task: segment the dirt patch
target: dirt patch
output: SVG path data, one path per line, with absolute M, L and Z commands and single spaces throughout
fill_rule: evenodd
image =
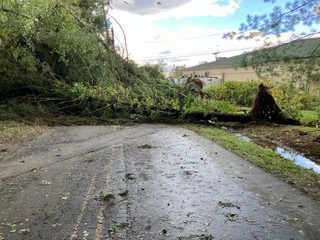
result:
M 309 127 L 292 126 L 274 125 L 245 125 L 241 127 L 235 127 L 236 131 L 242 134 L 254 139 L 254 141 L 261 145 L 273 147 L 276 146 L 285 146 L 293 149 L 303 154 L 315 162 L 320 164 L 320 141 L 318 141 L 320 134 L 320 129 Z
M 2 161 L 6 156 L 15 151 L 22 146 L 26 144 L 44 132 L 49 128 L 45 126 L 35 126 L 14 122 L 1 122 L 0 120 L 0 161 Z

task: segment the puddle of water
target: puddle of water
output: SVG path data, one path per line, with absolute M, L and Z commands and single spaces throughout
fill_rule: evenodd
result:
M 290 160 L 294 161 L 296 165 L 300 166 L 307 169 L 311 169 L 315 172 L 319 174 L 320 174 L 320 165 L 318 165 L 309 159 L 299 154 L 292 151 L 290 151 L 280 147 L 276 147 L 275 151 L 283 157 L 289 160 Z
M 295 162 L 295 164 L 306 169 L 310 169 L 319 174 L 320 174 L 320 165 L 319 165 L 307 158 L 300 154 L 293 151 L 291 151 L 281 147 L 275 147 L 274 145 L 273 149 L 275 149 L 275 152 L 282 156 L 284 158 Z M 235 136 L 242 140 L 246 142 L 252 142 L 252 139 L 246 136 L 239 133 L 236 133 Z

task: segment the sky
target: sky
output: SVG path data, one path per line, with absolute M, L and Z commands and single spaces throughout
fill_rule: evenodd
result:
M 116 43 L 120 48 L 124 48 L 126 41 L 128 50 L 129 58 L 140 64 L 164 62 L 169 66 L 193 66 L 205 61 L 210 62 L 216 60 L 216 52 L 218 57 L 228 57 L 240 54 L 246 51 L 251 51 L 260 47 L 267 41 L 275 44 L 289 40 L 292 34 L 285 34 L 278 38 L 275 36 L 270 36 L 266 39 L 262 38 L 247 40 L 228 40 L 223 38 L 223 34 L 227 32 L 238 31 L 240 24 L 245 22 L 247 14 L 259 14 L 270 13 L 274 5 L 266 3 L 262 0 L 114 0 L 110 3 L 112 7 L 109 11 L 110 15 L 120 23 L 122 30 L 115 21 L 111 20 L 116 36 Z M 125 42 L 123 31 L 125 32 L 126 40 Z

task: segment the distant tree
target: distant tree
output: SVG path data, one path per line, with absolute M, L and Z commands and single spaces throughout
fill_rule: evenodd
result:
M 184 65 L 182 66 L 174 66 L 174 67 L 171 72 L 170 74 L 170 78 L 179 79 L 183 76 L 183 70 L 187 67 Z
M 230 32 L 224 35 L 226 38 L 249 39 L 260 37 L 267 37 L 273 35 L 280 37 L 283 33 L 292 33 L 291 40 L 297 43 L 302 43 L 304 39 L 315 37 L 320 34 L 319 28 L 320 20 L 320 0 L 294 0 L 288 1 L 283 5 L 283 1 L 273 0 L 262 0 L 267 4 L 275 5 L 271 13 L 260 15 L 248 15 L 245 23 L 240 23 L 239 32 Z M 289 44 L 285 43 L 280 47 L 276 47 L 272 50 L 260 51 L 256 51 L 245 58 L 243 62 L 243 66 L 253 66 L 259 74 L 279 74 L 279 70 L 285 70 L 291 73 L 290 77 L 292 81 L 306 82 L 306 88 L 312 82 L 319 81 L 320 51 L 320 39 L 318 38 L 315 42 L 312 47 L 307 53 L 299 54 L 291 49 L 289 52 Z M 296 30 L 302 26 L 304 31 L 297 34 Z M 266 47 L 271 47 L 270 43 L 266 42 Z M 304 46 L 297 44 L 298 48 L 303 48 Z M 288 49 L 286 49 L 286 45 L 288 45 Z M 281 51 L 276 50 L 281 48 Z M 289 54 L 285 53 L 288 50 Z
M 142 71 L 143 69 L 147 75 L 147 76 L 150 80 L 154 80 L 158 79 L 159 80 L 163 80 L 165 79 L 164 74 L 164 69 L 165 65 L 163 63 L 160 63 L 156 64 L 148 64 L 144 66 L 141 67 Z

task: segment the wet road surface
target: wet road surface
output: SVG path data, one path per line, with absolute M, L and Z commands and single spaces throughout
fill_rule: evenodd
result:
M 291 186 L 267 174 L 244 160 L 215 144 L 198 136 L 194 133 L 181 127 L 162 125 L 139 125 L 130 127 L 115 126 L 99 127 L 57 127 L 50 130 L 24 148 L 0 163 L 0 240 L 17 239 L 95 239 L 203 239 L 320 239 L 320 204 L 306 197 Z

